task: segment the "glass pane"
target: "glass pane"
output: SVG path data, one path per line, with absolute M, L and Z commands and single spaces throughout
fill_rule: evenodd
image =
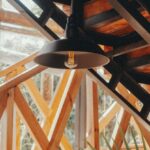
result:
M 19 13 L 7 0 L 2 0 L 2 9 L 14 12 Z
M 33 53 L 40 50 L 43 46 L 45 42 L 45 39 L 42 38 L 37 36 L 32 36 L 21 34 L 0 30 L 0 55 L 0 66 L 6 66 L 11 65 L 19 61 Z
M 41 15 L 43 11 L 33 0 L 20 0 L 22 3 L 23 4 L 37 17 L 39 18 Z

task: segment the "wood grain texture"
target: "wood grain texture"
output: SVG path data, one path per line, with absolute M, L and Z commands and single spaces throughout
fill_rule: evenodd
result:
M 25 100 L 19 88 L 20 87 L 16 87 L 14 91 L 15 93 L 14 92 L 15 97 L 14 100 L 18 110 L 19 110 L 20 114 L 22 118 L 29 130 L 32 136 L 36 142 L 42 150 L 47 150 L 48 146 L 49 143 L 47 138 L 40 126 L 31 110 Z
M 74 102 L 78 91 L 80 86 L 81 80 L 83 75 L 83 71 L 78 71 L 78 69 L 75 73 L 75 74 L 72 80 L 69 88 L 66 94 L 66 96 L 62 107 L 61 112 L 58 118 L 57 123 L 54 130 L 52 135 L 51 138 L 49 145 L 48 150 L 57 150 L 62 136 L 68 119 Z

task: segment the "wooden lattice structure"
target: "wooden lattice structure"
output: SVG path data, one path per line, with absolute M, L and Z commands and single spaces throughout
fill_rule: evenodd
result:
M 88 147 L 87 140 L 96 150 L 100 150 L 99 138 L 100 134 L 119 111 L 118 119 L 118 123 L 115 127 L 112 135 L 115 142 L 121 150 L 124 138 L 120 132 L 120 128 L 126 133 L 129 123 L 133 124 L 139 134 L 142 134 L 147 144 L 148 149 L 150 146 L 150 121 L 149 117 L 150 113 L 150 90 L 149 86 L 150 82 L 150 70 L 149 66 L 150 58 L 150 50 L 149 45 L 150 41 L 149 14 L 150 4 L 140 0 L 136 1 L 107 0 L 85 1 L 85 22 L 86 26 L 85 33 L 94 39 L 103 49 L 104 54 L 110 57 L 111 60 L 109 64 L 103 68 L 103 74 L 101 77 L 97 69 L 83 70 L 69 70 L 57 72 L 60 76 L 60 81 L 49 106 L 44 97 L 40 92 L 35 82 L 32 77 L 37 74 L 42 72 L 48 68 L 33 64 L 31 68 L 26 66 L 31 63 L 36 55 L 35 53 L 0 72 L 0 78 L 4 78 L 4 82 L 0 87 L 0 117 L 4 124 L 1 130 L 1 136 L 5 137 L 1 140 L 2 149 L 13 150 L 11 149 L 20 150 L 20 122 L 23 121 L 35 142 L 32 149 L 52 150 L 56 150 L 60 148 L 64 150 L 72 150 L 73 148 L 69 140 L 64 133 L 65 128 L 74 104 L 76 103 L 77 114 L 76 125 L 78 127 L 75 132 L 76 138 L 76 149 Z M 57 39 L 60 37 L 56 34 L 62 35 L 64 30 L 67 16 L 69 12 L 69 7 L 70 1 L 61 0 L 55 1 L 62 3 L 62 10 L 50 0 L 32 0 L 43 10 L 38 18 L 22 3 L 18 0 L 8 0 L 11 4 L 21 12 L 21 14 L 13 13 L 1 10 L 0 15 L 1 20 L 6 22 L 18 24 L 33 28 L 34 26 L 49 40 Z M 100 87 L 110 95 L 115 101 L 99 119 L 98 94 L 98 87 Z M 40 124 L 26 101 L 22 91 L 22 86 L 26 87 L 29 94 L 40 111 L 44 119 L 43 124 Z M 22 29 L 23 34 L 31 34 L 35 36 L 40 36 L 39 32 L 28 32 Z M 113 141 L 111 144 L 113 150 L 117 149 Z M 52 72 L 55 74 L 55 70 L 48 70 Z M 77 95 L 79 100 L 75 103 Z M 55 23 L 49 20 L 50 17 Z

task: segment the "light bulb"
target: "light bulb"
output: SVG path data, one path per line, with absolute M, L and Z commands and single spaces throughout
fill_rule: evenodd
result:
M 65 66 L 70 69 L 73 69 L 77 67 L 77 64 L 75 64 L 75 55 L 73 51 L 69 51 L 68 54 L 68 60 L 65 62 L 64 63 Z

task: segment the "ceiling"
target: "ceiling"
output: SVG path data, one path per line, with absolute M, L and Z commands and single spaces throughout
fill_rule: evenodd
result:
M 150 96 L 149 92 L 150 82 L 150 22 L 149 24 L 150 16 L 150 3 L 146 0 L 131 0 L 127 1 L 119 0 L 93 0 L 89 1 L 85 0 L 84 5 L 84 12 L 85 26 L 83 30 L 87 36 L 93 40 L 103 48 L 103 53 L 111 59 L 110 63 L 104 68 L 113 75 L 108 86 L 113 92 L 119 81 L 121 83 L 143 103 L 143 107 L 141 111 L 138 115 L 143 118 L 149 123 L 150 121 L 147 120 L 150 110 Z M 21 14 L 15 12 L 11 14 L 13 19 L 15 20 L 5 19 L 9 12 L 3 11 L 3 13 L 8 13 L 0 16 L 1 20 L 8 23 L 15 23 L 19 25 L 34 29 L 36 28 L 36 31 L 29 32 L 35 37 L 41 38 L 41 33 L 49 40 L 60 39 L 63 35 L 66 23 L 67 17 L 70 13 L 70 1 L 66 0 L 56 0 L 57 4 L 49 0 L 42 1 L 38 0 L 33 0 L 33 7 L 31 7 L 23 0 L 20 1 L 16 0 L 8 0 Z M 32 11 L 34 7 L 34 13 Z

